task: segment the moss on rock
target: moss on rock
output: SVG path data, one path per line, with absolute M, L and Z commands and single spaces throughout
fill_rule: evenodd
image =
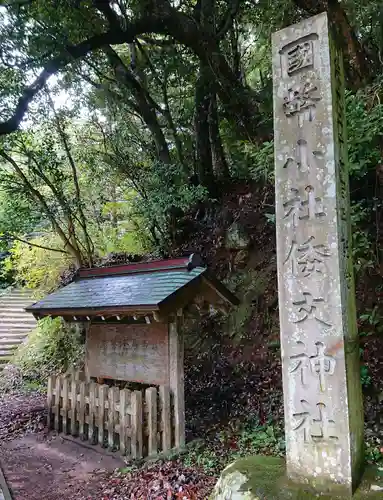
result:
M 291 484 L 286 480 L 284 460 L 275 457 L 259 456 L 251 456 L 237 461 L 227 467 L 222 473 L 211 496 L 211 500 L 311 500 L 319 497 L 325 500 L 332 500 L 346 498 L 332 494 L 320 495 L 309 490 L 304 486 L 299 486 Z M 352 498 L 356 500 L 377 500 L 383 498 L 383 468 L 370 467 L 366 471 L 362 483 Z

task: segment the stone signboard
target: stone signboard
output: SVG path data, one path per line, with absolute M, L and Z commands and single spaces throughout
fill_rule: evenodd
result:
M 150 324 L 94 324 L 90 326 L 87 336 L 86 345 L 86 358 L 87 372 L 89 376 L 139 382 L 147 384 L 160 385 L 169 385 L 169 342 L 168 325 L 164 323 L 152 323 Z
M 349 202 L 342 57 L 337 50 L 330 32 L 326 14 L 321 14 L 278 32 L 273 37 L 274 118 L 277 251 L 280 319 L 288 477 L 299 482 L 307 482 L 322 492 L 334 488 L 350 493 L 360 474 L 363 458 L 363 409 L 361 392 L 353 278 L 350 247 Z

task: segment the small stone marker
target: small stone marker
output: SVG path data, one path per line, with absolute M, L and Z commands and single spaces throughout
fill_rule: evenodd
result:
M 363 465 L 363 407 L 361 390 L 352 263 L 350 252 L 349 198 L 345 117 L 343 61 L 330 33 L 327 14 L 321 14 L 273 34 L 273 49 L 276 212 L 279 299 L 288 477 L 296 482 L 308 483 L 320 492 L 331 491 L 350 494 L 359 481 Z

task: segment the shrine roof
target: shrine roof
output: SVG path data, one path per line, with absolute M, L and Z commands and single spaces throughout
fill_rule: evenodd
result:
M 119 314 L 156 312 L 168 314 L 192 301 L 196 295 L 206 296 L 209 301 L 222 300 L 228 304 L 235 304 L 239 301 L 225 286 L 208 273 L 207 268 L 203 266 L 200 257 L 193 255 L 187 258 L 174 259 L 114 266 L 105 268 L 80 269 L 74 281 L 29 307 L 27 311 L 33 313 L 36 317 L 51 316 L 111 316 Z

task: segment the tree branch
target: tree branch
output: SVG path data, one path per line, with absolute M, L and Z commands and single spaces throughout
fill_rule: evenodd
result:
M 223 20 L 217 30 L 217 36 L 220 40 L 224 37 L 227 32 L 231 27 L 236 16 L 239 10 L 240 2 L 240 0 L 231 0 L 229 5 L 228 10 Z
M 119 30 L 113 29 L 102 34 L 96 35 L 76 45 L 68 45 L 64 49 L 58 56 L 53 58 L 44 65 L 44 69 L 31 85 L 25 87 L 21 97 L 19 99 L 12 117 L 4 122 L 0 123 L 0 136 L 8 134 L 17 130 L 27 111 L 30 104 L 33 99 L 43 88 L 51 76 L 59 71 L 75 60 L 81 59 L 89 53 L 109 44 L 113 45 L 128 42 L 132 42 L 138 34 L 154 30 L 158 30 L 158 20 L 151 18 L 143 18 L 133 24 L 127 25 L 123 31 L 121 28 Z
M 94 5 L 105 17 L 112 31 L 113 30 L 121 30 L 121 26 L 120 19 L 117 13 L 112 9 L 110 5 L 109 0 L 93 0 Z
M 258 104 L 255 99 L 255 93 L 249 88 L 244 86 L 233 73 L 224 55 L 219 47 L 219 42 L 213 33 L 207 32 L 200 27 L 193 18 L 179 11 L 170 4 L 169 0 L 148 0 L 144 11 L 149 13 L 131 23 L 125 21 L 123 28 L 114 28 L 102 34 L 96 35 L 76 45 L 67 45 L 60 54 L 46 63 L 42 72 L 30 86 L 25 87 L 11 118 L 0 124 L 0 136 L 17 130 L 28 109 L 30 103 L 37 93 L 43 88 L 50 76 L 64 68 L 70 63 L 83 57 L 93 51 L 106 46 L 133 42 L 138 35 L 152 33 L 170 36 L 193 51 L 203 63 L 210 67 L 211 77 L 221 101 L 225 107 L 227 113 L 234 116 L 242 134 L 252 140 L 265 136 L 260 126 L 261 118 Z
M 19 241 L 33 247 L 35 247 L 46 250 L 60 253 L 70 255 L 69 252 L 66 251 L 62 249 L 53 248 L 42 245 L 36 244 L 29 241 L 21 238 L 10 233 L 4 233 L 4 234 L 0 239 L 10 239 Z

